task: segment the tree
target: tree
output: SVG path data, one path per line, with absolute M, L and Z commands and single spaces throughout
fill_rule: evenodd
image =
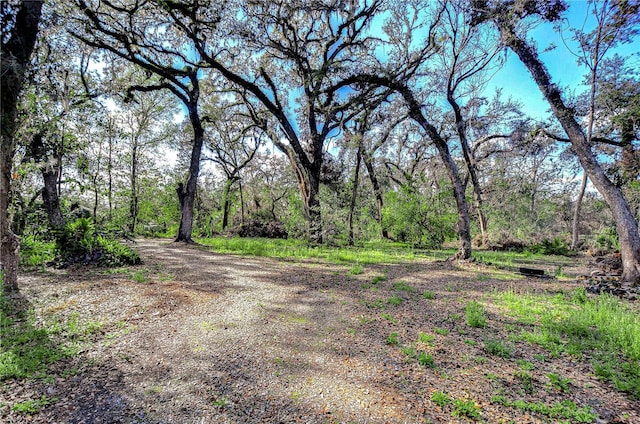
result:
M 246 100 L 256 109 L 264 109 L 270 113 L 283 137 L 271 137 L 275 145 L 288 157 L 297 177 L 309 228 L 309 237 L 312 242 L 322 242 L 322 222 L 318 195 L 327 141 L 338 135 L 342 126 L 355 117 L 371 97 L 386 96 L 375 89 L 345 90 L 342 81 L 359 71 L 356 60 L 366 60 L 373 39 L 366 34 L 374 17 L 381 10 L 382 2 L 378 0 L 363 4 L 356 2 L 345 3 L 341 0 L 328 0 L 310 3 L 300 0 L 291 2 L 274 1 L 256 2 L 240 2 L 238 11 L 230 5 L 228 9 L 228 42 L 224 54 L 220 54 L 218 24 L 200 17 L 207 15 L 207 4 L 187 6 L 171 2 L 163 2 L 172 15 L 172 21 L 190 40 L 203 61 L 243 92 Z
M 469 117 L 465 116 L 464 106 L 467 101 L 470 105 L 478 100 L 479 94 L 486 85 L 488 78 L 488 72 L 495 69 L 500 64 L 496 59 L 500 50 L 500 45 L 496 37 L 487 30 L 472 26 L 469 21 L 469 12 L 465 5 L 459 2 L 447 2 L 443 19 L 446 37 L 440 50 L 440 57 L 446 78 L 445 83 L 446 98 L 453 112 L 455 131 L 457 135 L 472 185 L 474 201 L 479 223 L 482 245 L 488 241 L 487 228 L 487 219 L 484 211 L 482 191 L 479 180 L 476 160 L 471 150 L 469 138 Z
M 45 10 L 43 20 L 47 26 L 40 30 L 40 40 L 34 53 L 32 74 L 25 89 L 20 106 L 24 118 L 22 130 L 19 134 L 26 144 L 22 163 L 32 165 L 40 172 L 43 184 L 42 191 L 42 201 L 47 214 L 50 228 L 55 229 L 64 226 L 65 220 L 61 207 L 61 182 L 65 155 L 72 147 L 68 139 L 73 138 L 68 130 L 78 118 L 92 113 L 92 100 L 99 96 L 93 85 L 94 79 L 88 69 L 92 54 L 85 46 L 79 45 L 64 30 L 64 26 L 51 10 Z
M 539 57 L 537 49 L 528 42 L 518 30 L 518 24 L 530 16 L 539 16 L 548 21 L 556 21 L 567 6 L 561 1 L 541 3 L 529 0 L 503 2 L 473 1 L 475 11 L 474 22 L 479 23 L 486 21 L 492 22 L 500 32 L 503 43 L 515 53 L 528 70 L 543 95 L 549 104 L 554 115 L 564 129 L 583 168 L 610 208 L 614 218 L 620 243 L 623 268 L 622 280 L 627 284 L 640 284 L 640 236 L 637 223 L 629 206 L 621 191 L 606 175 L 593 152 L 585 134 L 576 119 L 575 111 L 567 105 L 557 84 L 553 83 L 546 67 Z
M 230 191 L 233 185 L 241 179 L 241 172 L 252 160 L 264 142 L 265 134 L 241 109 L 240 105 L 209 105 L 213 110 L 208 114 L 216 117 L 211 124 L 207 126 L 206 131 L 208 140 L 206 144 L 207 156 L 204 160 L 210 160 L 220 166 L 226 178 L 222 195 L 222 206 L 223 214 L 221 230 L 226 230 L 229 222 L 230 204 Z
M 25 76 L 28 72 L 30 64 L 30 59 L 36 43 L 38 32 L 38 27 L 42 11 L 43 1 L 24 1 L 17 4 L 6 2 L 1 4 L 2 38 L 1 61 L 2 74 L 0 89 L 0 117 L 1 121 L 0 140 L 0 271 L 3 275 L 3 288 L 6 293 L 11 294 L 18 291 L 17 277 L 19 254 L 19 240 L 11 230 L 8 209 L 9 209 L 13 159 L 15 147 L 16 113 L 18 105 L 18 99 L 24 83 Z
M 155 90 L 153 91 L 136 91 L 132 96 L 124 98 L 123 108 L 119 112 L 119 122 L 128 150 L 126 157 L 128 161 L 129 175 L 129 217 L 128 228 L 131 233 L 135 233 L 139 218 L 140 184 L 141 175 L 144 171 L 144 162 L 158 145 L 167 137 L 171 127 L 176 126 L 170 121 L 175 110 L 172 106 L 173 100 L 167 90 Z M 145 84 L 147 79 L 138 68 L 131 67 L 120 72 L 119 82 L 124 85 L 137 84 Z M 126 92 L 126 85 L 119 92 Z
M 173 15 L 171 7 L 190 9 L 188 5 L 179 5 L 162 1 L 120 6 L 107 1 L 100 3 L 94 7 L 84 0 L 74 0 L 75 7 L 82 13 L 78 16 L 73 15 L 72 21 L 75 25 L 70 28 L 71 33 L 77 38 L 90 46 L 107 51 L 142 68 L 150 74 L 148 80 L 143 84 L 133 85 L 126 91 L 130 95 L 136 91 L 145 92 L 164 89 L 171 91 L 184 104 L 193 132 L 193 138 L 188 177 L 186 183 L 180 183 L 176 190 L 179 200 L 181 212 L 180 226 L 175 241 L 192 242 L 193 209 L 200 169 L 200 161 L 204 137 L 203 119 L 199 111 L 200 91 L 200 81 L 203 76 L 203 71 L 196 51 L 189 50 L 184 37 L 179 27 L 166 28 L 166 21 L 172 21 Z M 218 9 L 213 7 L 204 14 L 208 17 Z
M 429 74 L 423 68 L 427 68 L 429 61 L 438 51 L 438 33 L 442 16 L 446 7 L 439 5 L 433 11 L 428 10 L 429 3 L 418 2 L 407 4 L 393 9 L 392 16 L 385 24 L 385 31 L 393 48 L 387 62 L 378 62 L 368 69 L 343 81 L 341 87 L 353 85 L 364 85 L 370 87 L 385 87 L 401 97 L 407 110 L 408 116 L 416 122 L 435 146 L 444 165 L 452 185 L 458 213 L 458 220 L 457 224 L 460 248 L 456 255 L 457 259 L 470 259 L 472 251 L 469 213 L 464 190 L 457 167 L 446 140 L 441 132 L 428 117 L 427 111 L 438 110 L 427 101 L 432 93 L 428 83 L 419 77 Z M 389 63 L 399 64 L 390 70 Z M 418 34 L 426 34 L 419 39 Z M 415 48 L 416 43 L 419 47 Z
M 596 102 L 599 89 L 600 70 L 601 64 L 608 52 L 619 43 L 630 42 L 631 36 L 639 31 L 634 27 L 640 20 L 637 16 L 640 11 L 640 6 L 614 0 L 595 1 L 590 2 L 588 10 L 595 17 L 596 27 L 592 31 L 586 32 L 582 29 L 573 29 L 574 40 L 578 42 L 580 48 L 576 55 L 578 59 L 578 64 L 585 65 L 589 71 L 587 82 L 589 88 L 586 139 L 591 144 L 593 138 Z M 576 249 L 578 245 L 580 210 L 587 183 L 587 174 L 584 172 L 578 197 L 575 204 L 571 248 Z

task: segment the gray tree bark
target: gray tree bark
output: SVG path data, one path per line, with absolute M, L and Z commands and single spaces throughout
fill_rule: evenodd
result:
M 519 58 L 528 70 L 566 133 L 583 168 L 608 205 L 614 218 L 620 243 L 623 268 L 622 280 L 627 284 L 636 285 L 640 284 L 640 235 L 638 231 L 638 225 L 628 204 L 621 191 L 607 176 L 598 162 L 582 129 L 575 117 L 574 111 L 565 105 L 558 86 L 552 82 L 549 74 L 545 66 L 539 58 L 535 49 L 517 35 L 511 23 L 506 18 L 496 17 L 494 21 L 500 32 L 503 41 Z

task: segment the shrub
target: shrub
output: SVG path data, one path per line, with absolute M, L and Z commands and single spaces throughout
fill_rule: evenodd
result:
M 243 238 L 247 237 L 252 238 L 258 237 L 267 238 L 277 238 L 284 239 L 288 238 L 288 233 L 283 223 L 276 221 L 269 221 L 251 220 L 229 230 L 229 235 L 236 235 Z
M 620 245 L 615 227 L 605 227 L 597 234 L 595 238 L 595 242 L 596 248 L 604 250 L 608 252 L 612 252 L 620 249 Z
M 530 245 L 527 250 L 533 253 L 539 254 L 550 255 L 554 255 L 569 256 L 573 253 L 567 243 L 559 237 L 555 237 L 553 240 L 545 239 L 539 243 Z
M 431 248 L 440 248 L 446 239 L 455 235 L 455 223 L 458 216 L 454 213 L 435 206 L 440 203 L 438 197 L 446 198 L 448 193 L 444 191 L 431 198 L 419 193 L 414 189 L 408 186 L 403 186 L 397 191 L 392 191 L 387 193 L 382 214 L 382 225 L 392 236 L 397 241 L 408 243 L 416 247 Z
M 41 266 L 51 261 L 55 258 L 55 243 L 41 240 L 32 235 L 28 235 L 21 238 L 20 247 L 20 261 L 21 265 L 32 266 Z
M 86 218 L 79 218 L 54 231 L 57 260 L 63 267 L 74 263 L 93 264 L 110 267 L 126 265 L 133 265 L 141 263 L 140 257 L 134 250 L 118 241 L 105 236 L 97 235 L 95 226 L 91 220 Z

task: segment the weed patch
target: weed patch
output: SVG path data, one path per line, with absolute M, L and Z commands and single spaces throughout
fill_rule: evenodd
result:
M 432 354 L 428 354 L 427 352 L 423 351 L 418 355 L 418 363 L 423 366 L 431 368 L 435 368 L 435 361 Z
M 410 293 L 415 291 L 416 290 L 412 286 L 405 282 L 397 282 L 393 284 L 393 290 L 409 292 Z
M 485 349 L 487 353 L 491 355 L 496 356 L 503 358 L 507 358 L 511 357 L 512 352 L 512 348 L 504 343 L 503 341 L 496 339 L 489 339 L 484 342 L 485 344 Z
M 574 402 L 567 400 L 560 402 L 555 402 L 553 405 L 549 406 L 541 402 L 528 402 L 521 400 L 512 401 L 501 395 L 491 397 L 491 402 L 497 404 L 539 414 L 554 419 L 566 419 L 576 421 L 580 423 L 590 423 L 595 421 L 598 417 L 596 414 L 592 413 L 589 407 L 585 407 L 579 408 Z
M 523 324 L 537 324 L 536 329 L 520 332 L 518 338 L 541 346 L 549 351 L 552 357 L 557 357 L 563 352 L 580 357 L 587 352 L 591 358 L 595 374 L 600 378 L 614 384 L 617 390 L 629 393 L 636 399 L 640 399 L 640 316 L 623 301 L 608 295 L 600 295 L 592 299 L 587 298 L 584 289 L 577 289 L 573 291 L 552 296 L 509 292 L 497 295 L 498 300 Z
M 387 303 L 394 306 L 398 306 L 402 304 L 404 301 L 405 300 L 400 297 L 396 296 L 392 297 L 387 299 Z
M 469 326 L 476 328 L 484 328 L 487 324 L 487 320 L 485 314 L 485 310 L 483 306 L 473 300 L 465 305 L 465 309 L 466 321 Z
M 12 408 L 13 411 L 23 414 L 35 414 L 41 409 L 57 399 L 48 399 L 44 394 L 41 398 L 37 399 L 32 399 L 22 402 L 14 404 Z
M 428 300 L 432 300 L 435 299 L 435 294 L 433 291 L 427 290 L 423 292 L 423 297 Z

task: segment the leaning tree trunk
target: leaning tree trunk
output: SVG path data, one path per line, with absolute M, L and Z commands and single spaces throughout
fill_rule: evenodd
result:
M 456 255 L 457 259 L 470 259 L 472 253 L 470 223 L 468 208 L 465 195 L 465 191 L 455 163 L 450 153 L 447 143 L 440 135 L 435 127 L 429 123 L 422 113 L 420 105 L 407 87 L 399 87 L 400 91 L 408 105 L 409 109 L 409 116 L 417 122 L 425 131 L 429 137 L 434 143 L 437 149 L 447 171 L 448 176 L 452 184 L 457 207 L 458 217 L 458 234 L 461 244 L 460 249 Z
M 192 95 L 192 100 L 188 106 L 189 115 L 194 133 L 194 138 L 191 157 L 190 161 L 189 174 L 186 185 L 179 184 L 178 195 L 180 201 L 181 217 L 178 233 L 175 242 L 181 242 L 193 243 L 192 234 L 194 205 L 198 179 L 200 168 L 200 160 L 204 139 L 204 131 L 197 109 L 197 93 Z
M 623 268 L 622 280 L 627 284 L 638 285 L 640 281 L 640 236 L 637 223 L 629 206 L 620 189 L 609 180 L 598 162 L 584 133 L 575 118 L 574 112 L 564 104 L 559 88 L 551 82 L 550 76 L 545 66 L 539 59 L 536 51 L 523 40 L 518 37 L 510 23 L 497 18 L 496 23 L 504 43 L 517 54 L 520 59 L 527 68 L 550 106 L 554 115 L 563 127 L 584 170 L 605 200 L 611 211 L 614 218 L 620 243 Z
M 4 293 L 11 294 L 17 293 L 18 289 L 17 278 L 19 255 L 19 238 L 11 231 L 8 212 L 10 201 L 10 191 L 12 172 L 12 165 L 15 147 L 16 115 L 19 95 L 21 91 L 29 62 L 36 42 L 43 1 L 24 1 L 20 5 L 16 15 L 15 22 L 7 34 L 3 34 L 1 53 L 1 60 L 2 78 L 0 78 L 0 271 L 2 275 Z

